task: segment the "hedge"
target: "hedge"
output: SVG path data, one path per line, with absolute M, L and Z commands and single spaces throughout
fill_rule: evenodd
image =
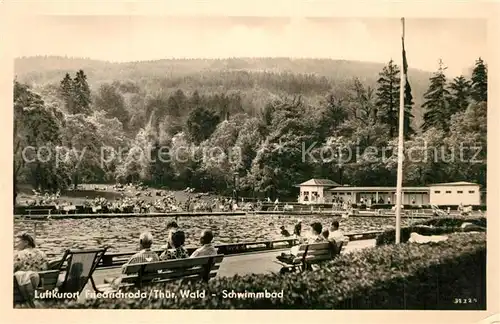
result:
M 487 223 L 486 218 L 482 216 L 480 217 L 464 217 L 459 216 L 455 217 L 440 217 L 432 218 L 418 223 L 422 225 L 435 226 L 439 226 L 458 227 L 462 225 L 462 223 L 466 222 L 471 223 L 478 226 L 485 227 Z
M 486 237 L 484 233 L 457 233 L 451 235 L 447 241 L 419 245 L 410 243 L 365 249 L 342 255 L 326 264 L 316 271 L 283 275 L 273 274 L 265 274 L 214 278 L 209 283 L 195 282 L 180 282 L 154 285 L 154 289 L 179 293 L 179 290 L 206 291 L 206 298 L 196 299 L 185 298 L 165 299 L 156 298 L 148 299 L 89 299 L 82 303 L 74 302 L 43 303 L 41 307 L 64 308 L 197 309 L 437 309 L 441 310 L 456 309 L 467 309 L 482 310 L 486 309 Z M 241 292 L 257 292 L 265 290 L 285 292 L 283 298 L 269 299 L 222 299 L 223 290 Z M 471 303 L 456 303 L 456 298 L 465 299 Z
M 400 233 L 400 241 L 403 243 L 408 241 L 412 232 L 413 232 L 423 235 L 440 235 L 458 232 L 468 232 L 473 231 L 486 232 L 486 217 L 476 217 L 472 218 L 466 217 L 446 217 L 444 218 L 433 218 L 425 221 L 419 222 L 407 227 L 402 227 Z M 395 236 L 396 232 L 395 229 L 391 229 L 385 231 L 377 236 L 376 241 L 376 246 L 395 243 Z M 466 222 L 474 224 L 462 229 L 461 225 Z

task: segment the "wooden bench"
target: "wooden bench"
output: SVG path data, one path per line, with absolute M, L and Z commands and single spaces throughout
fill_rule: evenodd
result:
M 275 240 L 250 242 L 223 244 L 215 245 L 215 248 L 218 249 L 218 253 L 226 255 L 237 254 L 241 253 L 263 251 L 282 248 L 291 247 L 296 244 L 298 240 L 292 237 L 290 238 Z M 127 262 L 137 251 L 129 251 L 125 252 L 107 252 L 102 258 L 100 263 L 98 264 L 97 269 L 115 268 L 121 266 Z M 187 252 L 190 254 L 196 250 L 196 247 L 186 247 Z M 156 249 L 152 251 L 160 255 L 165 249 Z
M 376 211 L 376 215 L 379 216 L 386 216 L 384 217 L 391 216 L 396 216 L 396 211 L 391 209 L 377 209 Z M 411 210 L 407 210 L 401 209 L 401 216 L 407 217 L 407 216 L 411 215 Z
M 34 212 L 40 211 L 41 212 L 47 212 L 41 215 L 48 216 L 46 215 L 50 216 L 51 214 L 52 209 L 44 208 L 37 208 L 35 209 L 25 209 L 25 212 L 27 212 L 29 217 L 30 215 L 31 217 L 31 213 Z M 36 214 L 39 215 L 41 214 Z
M 51 290 L 55 289 L 57 285 L 60 273 L 60 270 L 48 270 L 46 271 L 38 272 L 38 274 L 40 279 L 40 283 L 38 287 L 38 290 L 44 291 Z
M 216 276 L 224 256 L 220 254 L 213 256 L 207 256 L 192 258 L 178 259 L 153 262 L 130 264 L 125 267 L 122 274 L 120 287 L 133 286 L 141 288 L 146 285 L 177 280 L 200 280 L 207 281 L 211 278 Z M 98 291 L 104 291 L 115 290 L 110 284 L 103 284 L 96 287 Z
M 293 246 L 298 240 L 294 238 L 290 238 L 288 239 L 284 239 L 264 241 L 250 242 L 235 243 L 225 244 L 215 246 L 221 254 L 235 254 L 247 252 L 254 252 L 258 251 L 271 250 L 276 248 L 289 247 Z
M 299 246 L 297 255 L 295 255 L 293 259 L 284 259 L 279 256 L 277 257 L 279 261 L 274 261 L 282 266 L 280 273 L 283 274 L 288 272 L 312 270 L 312 266 L 322 262 L 334 259 L 339 254 L 343 246 L 343 242 L 336 243 L 334 242 L 327 242 L 323 243 L 303 244 Z
M 362 240 L 375 239 L 379 234 L 383 232 L 384 231 L 366 231 L 368 232 L 356 233 L 349 233 L 343 234 L 350 239 L 348 240 L 350 241 L 357 241 Z
M 39 277 L 39 283 L 37 289 L 39 291 L 50 291 L 55 289 L 57 285 L 59 276 L 60 274 L 60 270 L 49 270 L 47 271 L 42 271 L 37 273 Z M 33 301 L 28 298 L 28 296 L 24 296 L 19 289 L 19 287 L 16 279 L 14 275 L 13 281 L 14 279 L 14 305 L 18 304 L 27 303 L 34 308 Z

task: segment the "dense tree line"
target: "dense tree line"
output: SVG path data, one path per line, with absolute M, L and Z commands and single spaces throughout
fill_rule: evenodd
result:
M 314 177 L 322 177 L 354 185 L 395 185 L 396 159 L 392 149 L 397 144 L 400 70 L 391 60 L 379 74 L 378 82 L 374 85 L 355 78 L 333 88 L 326 80 L 300 75 L 287 75 L 282 84 L 272 76 L 265 91 L 275 95 L 248 99 L 231 84 L 231 78 L 207 78 L 205 82 L 211 90 L 176 88 L 172 81 L 147 90 L 135 82 L 116 80 L 103 83 L 91 90 L 84 70 L 77 71 L 74 79 L 67 73 L 59 84 L 46 86 L 38 93 L 25 84 L 14 81 L 14 105 L 15 127 L 14 150 L 14 192 L 20 182 L 51 191 L 82 183 L 143 181 L 152 185 L 179 188 L 192 187 L 203 191 L 232 192 L 235 174 L 240 178 L 239 189 L 247 194 L 277 197 L 293 197 L 295 184 Z M 476 63 L 471 80 L 461 76 L 449 81 L 444 77 L 445 66 L 441 61 L 438 69 L 430 79 L 429 87 L 423 98 L 424 124 L 415 126 L 413 119 L 415 95 L 409 85 L 405 86 L 405 149 L 413 157 L 405 161 L 405 185 L 424 185 L 434 182 L 467 180 L 486 184 L 486 135 L 487 67 L 480 58 Z M 52 158 L 39 159 L 42 154 L 52 154 Z M 248 86 L 254 86 L 253 81 L 249 77 Z
M 243 109 L 253 115 L 257 114 L 266 104 L 277 96 L 291 96 L 302 94 L 304 102 L 317 106 L 328 93 L 333 93 L 337 96 L 344 91 L 352 78 L 359 78 L 365 86 L 377 89 L 378 72 L 383 69 L 384 64 L 353 61 L 324 59 L 256 58 L 202 59 L 175 59 L 122 63 L 115 63 L 85 59 L 42 56 L 16 59 L 15 70 L 18 81 L 32 85 L 37 92 L 42 93 L 49 87 L 57 88 L 64 74 L 83 69 L 88 77 L 89 85 L 95 93 L 103 83 L 113 84 L 121 92 L 125 94 L 126 106 L 134 110 L 139 109 L 138 104 L 148 96 L 162 94 L 168 96 L 177 89 L 190 94 L 197 90 L 201 93 L 240 93 Z M 414 119 L 413 128 L 418 128 L 422 118 L 420 106 L 431 73 L 416 69 L 410 69 L 412 88 L 415 104 L 413 108 Z

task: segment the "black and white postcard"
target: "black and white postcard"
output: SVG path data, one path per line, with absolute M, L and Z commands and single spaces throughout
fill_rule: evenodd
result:
M 152 310 L 161 318 L 170 318 L 170 310 L 248 310 L 247 321 L 256 310 L 314 310 L 318 320 L 360 322 L 359 314 L 375 311 L 398 311 L 399 321 L 449 322 L 448 316 L 459 316 L 453 321 L 495 323 L 498 276 L 498 194 L 495 157 L 498 97 L 492 84 L 498 83 L 492 26 L 499 6 L 485 3 L 372 4 L 331 2 L 323 4 L 301 1 L 260 2 L 243 4 L 202 1 L 186 5 L 192 13 L 168 3 L 72 4 L 21 6 L 5 3 L 6 62 L 4 120 L 6 135 L 4 202 L 7 255 L 13 250 L 13 280 L 7 272 L 4 305 L 33 324 L 38 321 L 32 310 L 48 310 L 55 321 L 87 319 L 65 309 L 85 311 L 103 309 L 128 321 L 125 310 L 135 309 L 136 322 Z M 265 312 L 253 320 L 276 322 L 285 318 Z M 239 321 L 237 312 L 231 320 L 217 311 L 214 322 Z M 390 315 L 378 313 L 364 321 L 387 321 Z M 300 319 L 291 313 L 287 320 L 294 323 Z

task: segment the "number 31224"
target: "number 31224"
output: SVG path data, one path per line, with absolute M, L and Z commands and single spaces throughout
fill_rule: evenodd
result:
M 477 303 L 477 299 L 475 298 L 455 298 L 453 302 L 455 304 L 466 304 Z

